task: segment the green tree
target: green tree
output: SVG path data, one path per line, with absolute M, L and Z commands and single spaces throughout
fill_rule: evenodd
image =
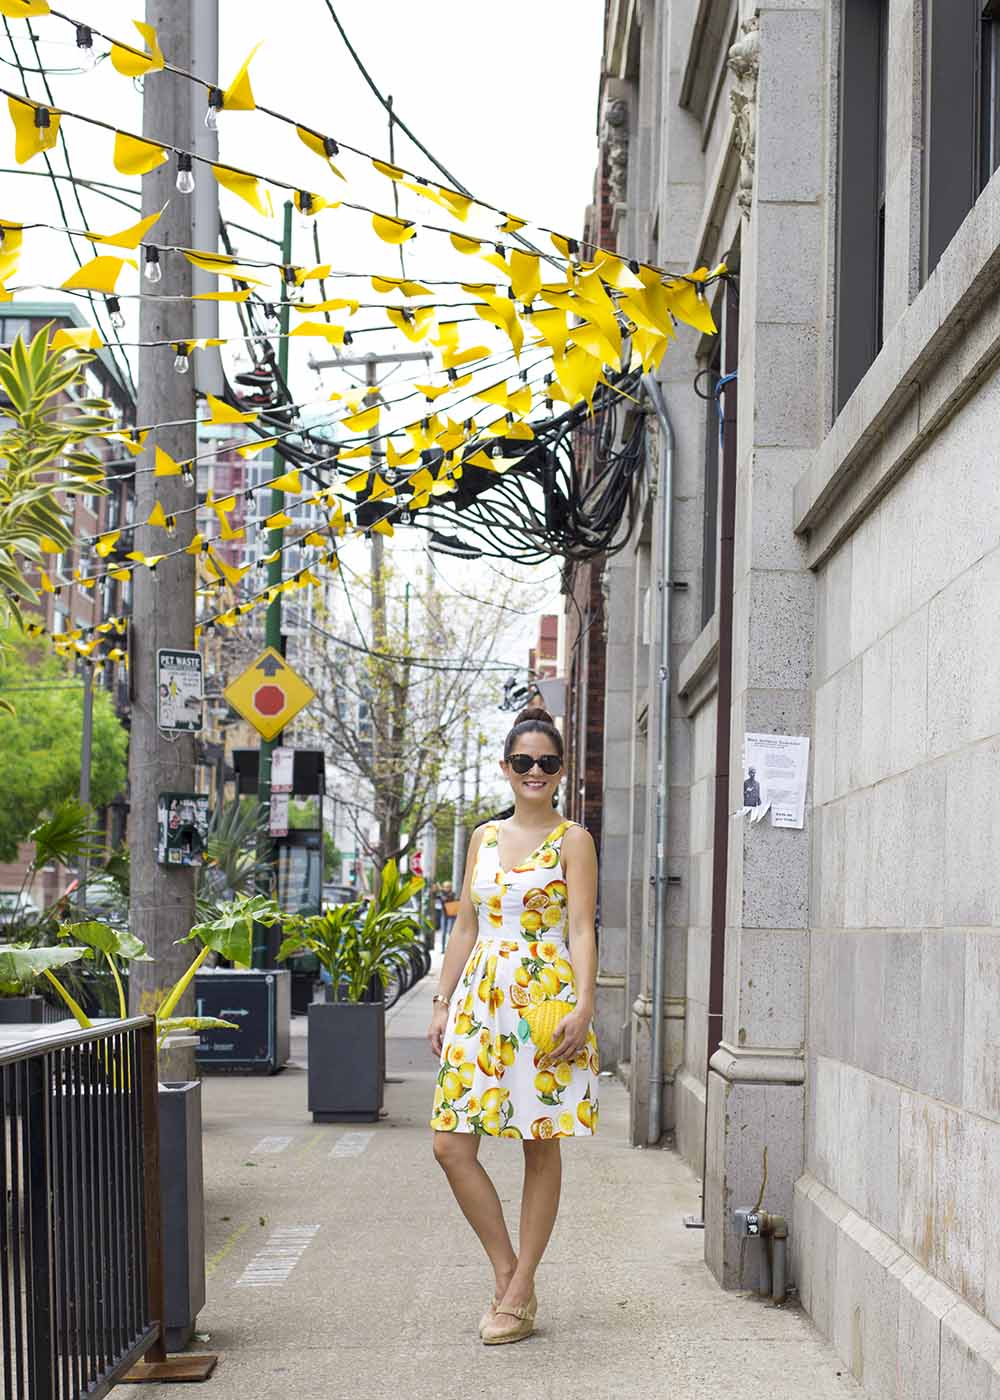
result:
M 29 641 L 16 626 L 0 634 L 0 649 L 5 648 L 5 662 L 0 678 L 0 697 L 16 702 L 17 714 L 0 712 L 0 771 L 4 772 L 0 792 L 0 861 L 16 860 L 18 845 L 42 816 L 79 791 L 83 701 L 82 684 L 76 684 L 72 666 L 36 642 Z M 91 774 L 91 801 L 96 808 L 106 804 L 125 786 L 127 735 L 115 715 L 109 694 L 95 685 L 94 699 Z

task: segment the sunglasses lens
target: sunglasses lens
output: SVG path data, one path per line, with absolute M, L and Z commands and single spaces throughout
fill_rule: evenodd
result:
M 537 760 L 526 754 L 514 754 L 510 756 L 509 762 L 514 772 L 522 776 L 528 773 L 536 763 L 546 775 L 551 776 L 558 772 L 562 765 L 562 761 L 557 755 L 551 754 L 542 755 Z
M 558 772 L 561 766 L 561 761 L 557 755 L 551 754 L 547 755 L 543 755 L 538 761 L 541 768 L 544 773 L 551 776 Z
M 530 756 L 522 754 L 513 754 L 509 760 L 512 770 L 519 775 L 523 775 L 527 773 L 533 765 L 533 761 Z

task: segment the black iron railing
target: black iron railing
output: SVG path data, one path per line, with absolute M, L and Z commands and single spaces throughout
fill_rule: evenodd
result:
M 155 1032 L 151 1019 L 138 1018 L 45 1037 L 0 1050 L 0 1361 L 3 1400 L 74 1400 L 104 1396 L 140 1356 L 160 1354 L 161 1280 Z

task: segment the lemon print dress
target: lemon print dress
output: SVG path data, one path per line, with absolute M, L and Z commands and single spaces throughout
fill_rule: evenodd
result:
M 571 1061 L 541 1068 L 538 1061 L 553 1048 L 554 1029 L 577 1002 L 567 940 L 567 889 L 560 858 L 562 838 L 572 824 L 564 820 L 521 865 L 505 871 L 500 865 L 497 823 L 485 826 L 470 889 L 479 922 L 478 938 L 451 1001 L 430 1125 L 435 1129 L 504 1137 L 544 1139 L 593 1135 L 598 1125 L 597 1042 L 591 1027 L 586 1044 Z

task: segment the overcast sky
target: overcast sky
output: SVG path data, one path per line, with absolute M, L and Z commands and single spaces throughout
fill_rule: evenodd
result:
M 593 185 L 603 0 L 432 0 L 339 0 L 335 9 L 377 85 L 394 98 L 396 110 L 434 155 L 476 195 L 535 222 L 578 236 Z M 225 86 L 255 43 L 264 41 L 250 69 L 256 99 L 321 131 L 387 159 L 387 116 L 365 85 L 336 30 L 324 0 L 219 0 L 220 80 Z M 361 159 L 345 154 L 338 163 L 349 183 L 345 187 L 297 140 L 293 129 L 260 113 L 231 113 L 220 119 L 220 159 L 334 197 L 341 195 L 392 213 L 392 186 Z M 141 131 L 141 95 L 106 59 L 95 72 L 50 77 L 58 105 Z M 339 208 L 319 216 L 324 261 L 343 271 L 399 273 L 398 251 L 376 240 L 366 216 Z M 408 275 L 484 280 L 491 276 L 484 264 L 454 252 L 445 238 L 424 232 L 406 246 Z M 76 266 L 64 235 L 41 232 L 28 236 L 16 283 L 61 282 Z M 62 222 L 48 181 L 30 175 L 4 174 L 0 212 L 5 218 Z M 63 127 L 77 175 L 127 184 L 111 164 L 111 136 L 65 118 Z M 72 16 L 130 42 L 138 42 L 131 20 L 143 17 L 137 5 L 115 0 L 74 0 Z M 345 379 L 343 371 L 326 372 L 321 380 L 304 365 L 307 353 L 321 354 L 322 341 L 293 342 L 292 391 L 296 398 L 325 400 Z M 71 68 L 77 62 L 74 30 L 50 16 L 33 22 L 46 67 Z M 109 232 L 133 221 L 135 215 L 87 191 L 82 196 L 89 227 Z M 221 194 L 223 216 L 279 237 L 281 192 L 273 191 L 276 215 L 269 225 L 234 195 Z M 452 220 L 434 206 L 403 191 L 402 215 L 448 225 Z M 437 175 L 402 133 L 397 133 L 396 159 L 419 174 Z M 540 607 L 558 607 L 551 565 L 538 571 Z M 10 44 L 0 30 L 3 86 L 19 91 L 20 76 L 10 64 Z M 522 621 L 510 634 L 505 652 L 523 656 L 534 627 Z M 364 339 L 364 349 L 410 348 L 392 329 Z M 23 22 L 8 21 L 24 65 L 36 63 Z M 311 235 L 297 228 L 294 261 L 312 263 Z M 250 235 L 235 234 L 243 255 L 268 256 Z M 494 223 L 472 212 L 466 232 L 492 233 Z M 126 339 L 136 339 L 135 303 L 124 302 Z M 139 275 L 125 268 L 118 290 L 137 291 Z M 222 334 L 238 330 L 231 309 L 224 308 Z M 8 121 L 5 162 L 13 166 L 13 130 Z M 31 97 L 44 97 L 38 76 L 29 76 Z M 72 226 L 80 223 L 73 203 L 66 201 Z M 25 170 L 45 169 L 39 156 Z M 59 151 L 53 157 L 57 169 L 65 169 Z M 348 294 L 348 283 L 327 293 Z

